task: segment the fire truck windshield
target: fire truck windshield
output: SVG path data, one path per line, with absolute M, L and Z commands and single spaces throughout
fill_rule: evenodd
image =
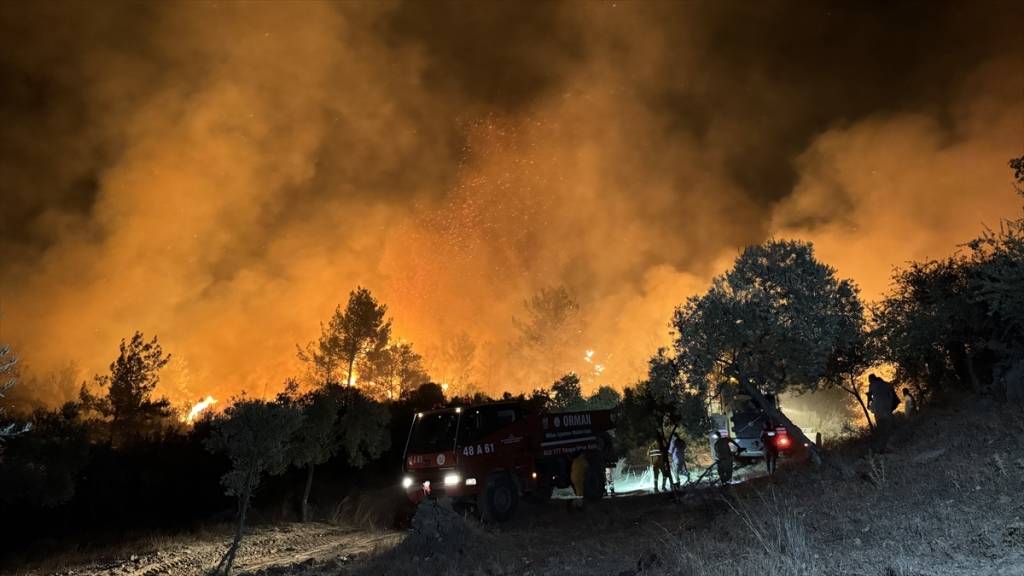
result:
M 444 411 L 433 413 L 425 413 L 422 417 L 416 418 L 409 442 L 408 452 L 414 454 L 423 454 L 443 452 L 454 449 L 457 430 L 459 415 L 453 411 Z

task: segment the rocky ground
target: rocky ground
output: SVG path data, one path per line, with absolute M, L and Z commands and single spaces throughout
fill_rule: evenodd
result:
M 825 467 L 792 462 L 773 477 L 754 478 L 737 486 L 689 491 L 681 498 L 653 494 L 613 498 L 578 509 L 561 500 L 534 507 L 523 504 L 517 517 L 507 524 L 489 527 L 461 517 L 442 505 L 430 504 L 420 511 L 410 529 L 377 531 L 316 524 L 259 527 L 246 537 L 237 566 L 241 574 L 334 575 L 370 576 L 450 574 L 511 575 L 592 575 L 629 576 L 647 574 L 722 575 L 732 574 L 889 576 L 933 575 L 1024 575 L 1024 413 L 990 402 L 971 402 L 970 408 L 936 407 L 898 426 L 887 454 L 869 453 L 866 442 L 853 441 L 830 452 Z M 70 566 L 49 565 L 45 572 L 80 576 L 120 575 L 199 574 L 212 567 L 228 545 L 228 531 L 217 534 L 162 543 L 149 552 L 130 555 L 127 548 L 120 557 Z

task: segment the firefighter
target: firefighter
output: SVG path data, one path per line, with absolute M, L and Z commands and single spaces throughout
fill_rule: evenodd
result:
M 776 469 L 777 461 L 779 453 L 776 441 L 776 435 L 775 426 L 771 419 L 766 417 L 761 437 L 767 471 L 768 474 L 773 474 Z
M 886 452 L 892 426 L 893 415 L 900 403 L 899 399 L 892 384 L 872 373 L 868 376 L 869 386 L 867 398 L 868 406 L 875 418 L 876 426 L 874 447 L 877 452 Z
M 674 432 L 671 438 L 669 446 L 669 450 L 672 466 L 672 472 L 675 477 L 675 485 L 682 485 L 684 475 L 689 481 L 689 475 L 685 461 L 686 449 L 686 443 L 680 436 L 678 432 Z
M 730 446 L 736 444 L 734 440 L 727 436 L 723 436 L 715 431 L 714 436 L 716 439 L 714 445 L 715 458 L 720 481 L 724 484 L 728 484 L 732 478 L 734 463 L 734 455 Z
M 910 388 L 904 388 L 904 398 L 903 402 L 904 408 L 903 412 L 906 417 L 910 417 L 914 412 L 917 407 L 916 400 Z
M 589 464 L 585 454 L 581 453 L 572 460 L 571 467 L 570 478 L 575 494 L 579 497 L 583 498 Z
M 659 493 L 659 476 L 661 479 L 661 490 L 669 490 L 668 485 L 671 479 L 666 475 L 663 474 L 664 468 L 663 469 L 664 461 L 660 446 L 657 440 L 650 444 L 647 453 L 648 459 L 653 471 L 654 485 L 654 491 Z

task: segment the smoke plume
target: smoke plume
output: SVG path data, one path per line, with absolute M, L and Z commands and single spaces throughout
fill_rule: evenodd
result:
M 542 287 L 564 286 L 577 297 L 583 320 L 574 363 L 587 387 L 627 385 L 643 375 L 648 355 L 669 341 L 671 308 L 706 286 L 743 245 L 775 235 L 815 240 L 821 257 L 878 297 L 893 266 L 910 259 L 943 256 L 987 225 L 1020 213 L 1005 161 L 1024 152 L 1024 53 L 1020 38 L 1021 6 L 999 2 L 884 6 L 690 3 L 155 3 L 11 5 L 0 17 L 0 65 L 5 85 L 0 102 L 0 339 L 15 345 L 42 401 L 58 402 L 113 359 L 119 340 L 137 330 L 157 335 L 174 358 L 160 386 L 176 402 L 238 393 L 273 394 L 286 377 L 302 372 L 294 353 L 358 284 L 389 305 L 397 334 L 425 354 L 436 376 L 465 371 L 486 392 L 544 386 L 518 351 L 516 324 L 525 300 Z M 468 367 L 446 365 L 446 343 L 467 338 L 476 346 Z

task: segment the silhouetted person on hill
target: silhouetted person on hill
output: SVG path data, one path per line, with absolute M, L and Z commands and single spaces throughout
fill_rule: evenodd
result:
M 892 384 L 874 374 L 869 374 L 868 406 L 874 416 L 876 424 L 874 448 L 879 452 L 884 452 L 887 448 L 888 441 L 891 434 L 893 415 L 900 402 Z

